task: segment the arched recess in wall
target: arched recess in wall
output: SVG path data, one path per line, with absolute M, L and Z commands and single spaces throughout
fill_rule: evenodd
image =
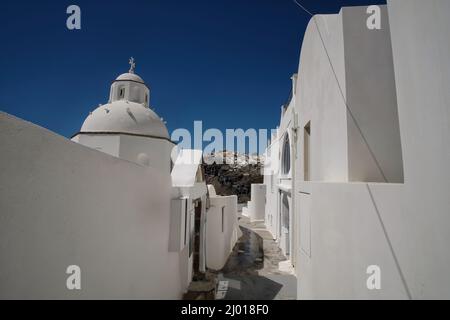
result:
M 281 172 L 283 175 L 287 175 L 290 173 L 291 165 L 291 159 L 290 142 L 289 135 L 286 133 L 283 139 L 282 149 L 281 162 Z
M 131 85 L 130 89 L 129 100 L 135 102 L 140 103 L 141 101 L 140 92 L 140 88 L 136 85 Z
M 285 192 L 283 192 L 282 195 L 282 226 L 289 230 L 289 205 L 288 194 Z
M 125 86 L 119 86 L 117 89 L 117 94 L 116 92 L 117 97 L 116 98 L 117 100 L 121 100 L 125 98 L 125 90 L 126 90 Z

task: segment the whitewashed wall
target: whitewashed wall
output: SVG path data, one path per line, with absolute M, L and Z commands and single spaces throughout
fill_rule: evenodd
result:
M 343 182 L 348 181 L 347 130 L 347 119 L 345 103 L 341 94 L 346 92 L 345 81 L 345 72 L 342 23 L 341 15 L 316 15 L 316 20 L 326 47 L 326 51 L 319 35 L 317 26 L 311 18 L 304 35 L 299 65 L 295 107 L 299 117 L 299 132 L 297 145 L 298 155 L 296 166 L 296 180 L 303 180 L 303 130 L 307 123 L 311 122 L 311 143 L 310 180 L 317 181 Z M 332 69 L 328 59 L 327 50 L 333 65 Z
M 220 196 L 210 197 L 210 207 L 207 212 L 206 235 L 206 261 L 207 267 L 216 270 L 220 270 L 225 264 L 236 242 L 241 234 L 238 224 L 237 215 L 237 196 L 234 195 L 230 196 Z M 222 207 L 224 209 L 223 224 L 222 221 Z
M 302 186 L 302 190 L 307 190 L 310 194 L 300 194 L 300 227 L 298 231 L 300 235 L 300 261 L 298 277 L 298 299 L 305 299 L 402 299 L 407 297 L 404 287 L 375 209 L 366 184 L 324 183 L 316 183 L 312 182 Z M 366 283 L 369 276 L 366 272 L 369 265 L 378 265 L 381 269 L 381 290 L 368 290 Z M 402 185 L 383 185 L 378 188 L 389 188 L 388 193 L 398 191 Z M 381 206 L 384 202 L 377 195 L 376 203 Z
M 74 137 L 72 140 L 81 144 L 114 156 L 119 157 L 120 147 L 120 135 L 113 135 L 91 134 L 82 134 Z
M 128 135 L 120 135 L 120 142 L 119 157 L 130 161 L 137 162 L 139 154 L 145 153 L 149 160 L 149 166 L 165 173 L 170 173 L 171 169 L 171 154 L 174 144 L 168 140 L 145 137 L 132 136 Z
M 443 0 L 397 0 L 388 2 L 388 8 L 401 142 L 404 179 L 403 184 L 302 182 L 299 176 L 296 182 L 299 192 L 298 196 L 299 235 L 298 297 L 302 299 L 321 298 L 365 298 L 374 299 L 411 298 L 415 299 L 450 298 L 450 278 L 448 274 L 450 233 L 450 199 L 447 194 L 450 189 L 450 142 L 450 119 L 449 112 L 450 92 L 447 87 L 450 82 L 450 41 L 448 37 L 450 2 Z M 302 52 L 300 72 L 315 62 L 308 60 L 321 55 L 312 46 L 321 39 L 310 29 L 305 36 Z M 368 290 L 366 269 L 369 265 L 378 265 L 381 269 L 381 290 Z M 316 94 L 330 88 L 315 81 L 317 75 L 309 73 L 299 73 L 299 78 Z M 317 141 L 314 135 L 329 135 L 337 127 L 320 125 L 312 125 L 312 142 Z M 313 165 L 321 167 L 320 153 L 329 143 L 324 143 L 312 148 Z M 327 100 L 317 100 L 313 106 L 317 108 L 328 108 Z M 326 64 L 315 71 L 326 80 Z M 330 173 L 340 167 L 327 166 L 326 171 Z M 313 169 L 314 176 L 318 177 L 318 171 Z M 340 161 L 331 157 L 330 161 Z
M 183 291 L 180 278 L 180 266 L 178 253 L 168 253 L 171 185 L 170 175 L 154 169 L 119 159 L 70 141 L 44 129 L 1 112 L 0 117 L 0 182 L 0 244 L 0 298 L 81 299 L 137 298 L 144 299 L 180 298 Z M 81 267 L 81 290 L 70 291 L 66 287 L 66 267 L 74 264 Z
M 388 14 L 386 6 L 380 6 L 381 24 L 381 30 L 371 30 L 366 27 L 366 22 L 368 18 L 367 7 L 344 7 L 341 13 L 343 22 L 346 90 L 346 101 L 349 111 L 347 118 L 348 142 L 348 155 L 349 181 L 403 183 L 402 151 L 400 139 L 398 114 L 390 33 Z
M 251 184 L 251 199 L 248 203 L 248 214 L 252 222 L 253 221 L 264 221 L 265 217 L 265 205 L 266 189 L 266 185 L 262 184 Z
M 278 181 L 279 159 L 279 142 L 276 136 L 272 141 L 270 146 L 268 147 L 265 155 L 266 159 L 264 170 L 264 183 L 266 186 L 266 193 L 265 216 L 265 226 L 271 233 L 274 238 L 276 237 L 277 224 L 278 200 L 278 189 L 277 185 Z M 270 161 L 270 165 L 266 164 L 268 159 Z
M 139 163 L 138 158 L 144 154 L 147 160 L 149 166 L 169 174 L 171 170 L 171 154 L 174 144 L 166 139 L 162 139 L 147 137 L 122 134 L 78 134 L 71 140 L 81 144 L 106 153 L 126 160 Z

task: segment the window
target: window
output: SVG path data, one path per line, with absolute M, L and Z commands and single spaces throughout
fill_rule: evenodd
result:
M 124 88 L 120 88 L 119 91 L 119 99 L 125 98 L 124 97 L 125 93 L 125 89 Z
M 290 173 L 291 162 L 290 145 L 289 136 L 286 132 L 283 144 L 282 154 L 281 161 L 281 172 L 284 176 Z
M 304 181 L 309 181 L 310 179 L 310 145 L 311 125 L 309 121 L 304 128 L 304 150 L 303 154 L 304 156 Z

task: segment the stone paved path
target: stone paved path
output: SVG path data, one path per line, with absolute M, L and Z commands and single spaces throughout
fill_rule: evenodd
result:
M 239 222 L 243 235 L 235 246 L 225 266 L 217 275 L 218 286 L 216 292 L 216 299 L 237 300 L 261 300 L 284 299 L 296 299 L 296 277 L 291 273 L 280 270 L 279 263 L 287 260 L 286 259 L 268 231 L 264 227 L 262 223 L 251 223 L 248 218 L 242 217 Z

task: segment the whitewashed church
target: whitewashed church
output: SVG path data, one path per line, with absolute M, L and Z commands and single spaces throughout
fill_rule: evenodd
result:
M 216 195 L 212 186 L 207 189 L 201 165 L 202 150 L 178 150 L 171 140 L 164 122 L 150 107 L 150 91 L 143 79 L 135 73 L 135 62 L 130 58 L 130 70 L 116 78 L 112 83 L 108 102 L 91 112 L 71 141 L 50 131 L 7 114 L 0 112 L 0 143 L 2 154 L 0 165 L 0 214 L 0 299 L 180 299 L 193 281 L 203 280 L 206 269 L 222 269 L 238 237 L 237 196 L 222 197 Z
M 80 131 L 71 140 L 84 145 L 104 152 L 120 158 L 145 165 L 149 165 L 166 173 L 171 171 L 171 154 L 174 144 L 170 139 L 168 131 L 163 121 L 150 107 L 150 91 L 141 77 L 134 73 L 135 64 L 134 59 L 130 59 L 131 67 L 128 73 L 121 74 L 112 82 L 108 103 L 100 106 L 89 114 L 83 124 Z

